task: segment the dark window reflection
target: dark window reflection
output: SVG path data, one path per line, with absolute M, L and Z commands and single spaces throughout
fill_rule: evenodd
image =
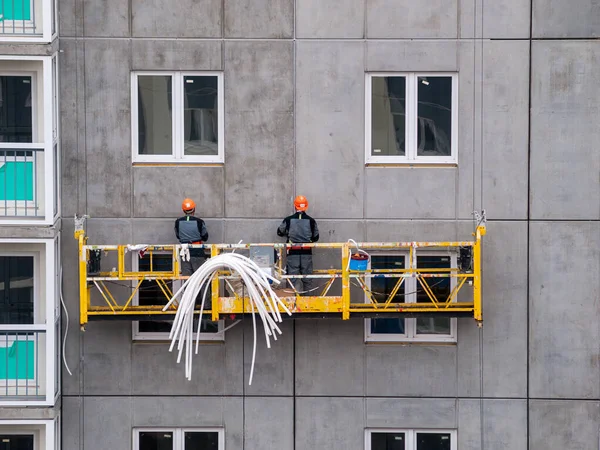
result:
M 371 450 L 406 450 L 405 443 L 406 439 L 404 433 L 371 433 Z
M 403 318 L 384 318 L 380 319 L 371 319 L 371 333 L 384 334 L 405 334 L 405 322 Z M 399 278 L 393 278 L 371 278 L 371 290 L 376 301 L 380 303 L 384 303 L 393 290 Z M 405 257 L 402 255 L 373 255 L 371 258 L 371 269 L 405 269 Z M 394 303 L 405 303 L 405 286 L 404 282 L 395 295 L 392 301 Z
M 372 97 L 371 114 L 372 118 L 371 143 L 371 156 L 404 156 L 406 151 L 405 132 L 406 134 L 406 77 L 372 77 Z
M 451 156 L 452 107 L 452 77 L 418 77 L 418 92 L 417 151 L 417 156 Z

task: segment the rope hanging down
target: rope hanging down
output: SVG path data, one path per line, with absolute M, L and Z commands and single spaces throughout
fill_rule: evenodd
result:
M 278 284 L 279 281 L 268 275 L 253 261 L 245 256 L 233 253 L 227 253 L 218 255 L 209 259 L 195 272 L 191 276 L 173 296 L 169 302 L 162 310 L 166 311 L 173 303 L 179 304 L 170 334 L 171 344 L 169 349 L 171 353 L 177 344 L 178 354 L 177 363 L 180 363 L 185 350 L 185 376 L 190 381 L 192 370 L 192 349 L 194 338 L 194 311 L 196 300 L 200 292 L 204 291 L 202 298 L 196 333 L 195 354 L 198 352 L 202 316 L 205 307 L 207 294 L 210 290 L 211 282 L 220 270 L 229 270 L 240 275 L 248 291 L 251 307 L 254 339 L 249 384 L 252 384 L 257 342 L 257 336 L 256 311 L 262 321 L 267 348 L 271 347 L 271 338 L 277 341 L 277 334 L 283 334 L 277 324 L 282 322 L 280 307 L 290 316 L 291 312 L 270 287 L 270 280 Z

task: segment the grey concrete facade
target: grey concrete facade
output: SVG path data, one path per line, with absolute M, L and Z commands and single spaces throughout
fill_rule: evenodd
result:
M 457 429 L 459 450 L 553 450 L 598 448 L 600 412 L 600 155 L 597 149 L 600 93 L 596 80 L 600 59 L 598 2 L 546 0 L 433 0 L 421 3 L 410 0 L 210 0 L 171 2 L 164 0 L 60 0 L 60 113 L 62 129 L 62 248 L 65 302 L 71 314 L 66 356 L 74 375 L 63 373 L 62 408 L 63 450 L 131 450 L 133 428 L 224 427 L 226 449 L 364 449 L 366 428 Z M 229 330 L 223 343 L 202 345 L 189 382 L 165 343 L 133 342 L 131 322 L 95 322 L 78 332 L 77 250 L 70 216 L 87 213 L 90 244 L 175 243 L 172 228 L 183 196 L 194 197 L 210 231 L 210 242 L 273 242 L 280 218 L 288 214 L 294 194 L 306 195 L 324 241 L 443 240 L 470 238 L 473 210 L 486 209 L 489 221 L 484 248 L 484 326 L 481 332 L 470 318 L 458 320 L 458 341 L 452 345 L 366 345 L 363 320 L 299 320 L 284 324 L 282 338 L 269 350 L 259 345 L 254 385 L 247 385 L 253 328 L 247 323 Z M 225 163 L 221 165 L 148 167 L 131 163 L 131 71 L 223 71 L 225 87 Z M 458 72 L 458 165 L 445 167 L 366 167 L 364 152 L 365 72 Z

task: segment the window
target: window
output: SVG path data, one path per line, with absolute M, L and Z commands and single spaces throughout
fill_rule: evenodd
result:
M 222 429 L 150 429 L 146 430 L 134 430 L 134 450 L 220 450 L 224 449 L 224 434 Z
M 456 319 L 441 317 L 420 317 L 418 318 L 382 318 L 366 320 L 366 340 L 370 342 L 409 341 L 444 342 L 456 342 Z M 430 299 L 417 279 L 408 277 L 393 296 L 392 303 L 429 303 Z M 429 253 L 416 256 L 417 268 L 438 269 L 444 269 L 456 267 L 457 263 L 456 253 Z M 408 254 L 371 254 L 371 269 L 403 269 L 407 268 Z M 374 277 L 368 279 L 372 295 L 377 302 L 384 303 L 393 292 L 399 279 L 393 278 Z M 447 298 L 454 287 L 454 279 L 447 277 L 432 277 L 427 279 L 427 283 L 437 298 Z
M 0 434 L 0 450 L 34 450 L 34 434 Z
M 34 137 L 33 133 L 34 129 L 33 123 L 34 113 L 33 109 L 35 105 L 35 94 L 34 89 L 35 81 L 33 75 L 26 75 L 0 75 L 0 142 L 23 143 L 32 143 Z
M 146 320 L 133 322 L 133 335 L 135 340 L 168 340 L 173 321 L 158 320 L 152 321 Z M 147 272 L 151 271 L 171 271 L 173 266 L 172 253 L 151 252 L 140 258 L 137 253 L 133 253 L 133 271 Z M 134 305 L 164 305 L 169 301 L 160 286 L 154 281 L 147 280 L 142 282 L 134 299 Z M 223 321 L 215 322 L 203 318 L 201 327 L 200 339 L 206 341 L 224 340 Z M 173 294 L 181 285 L 181 281 L 170 281 L 165 284 Z M 195 319 L 195 330 L 197 330 L 197 319 Z
M 223 111 L 223 74 L 211 73 L 196 73 L 134 73 L 132 77 L 132 132 L 133 162 L 199 162 L 214 163 L 223 162 L 223 135 L 224 116 Z
M 367 163 L 436 163 L 457 163 L 457 78 L 456 74 L 366 74 L 366 123 L 365 142 Z
M 34 256 L 0 256 L 0 324 L 34 324 Z
M 456 432 L 453 430 L 366 430 L 366 450 L 457 450 Z

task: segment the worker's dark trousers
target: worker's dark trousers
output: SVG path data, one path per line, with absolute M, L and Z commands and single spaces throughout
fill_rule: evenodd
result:
M 287 256 L 287 275 L 309 275 L 313 273 L 313 263 L 311 254 L 292 254 Z M 308 296 L 315 295 L 311 290 L 313 286 L 313 280 L 309 278 L 293 278 L 291 280 L 295 288 L 301 295 Z
M 191 276 L 206 260 L 206 258 L 202 256 L 190 256 L 190 261 L 181 260 L 181 274 L 184 276 Z M 206 299 L 204 309 L 205 311 L 211 309 L 211 292 L 209 286 L 209 290 L 206 295 Z M 196 309 L 199 309 L 201 304 L 204 293 L 204 289 L 202 289 L 199 294 L 196 300 Z

